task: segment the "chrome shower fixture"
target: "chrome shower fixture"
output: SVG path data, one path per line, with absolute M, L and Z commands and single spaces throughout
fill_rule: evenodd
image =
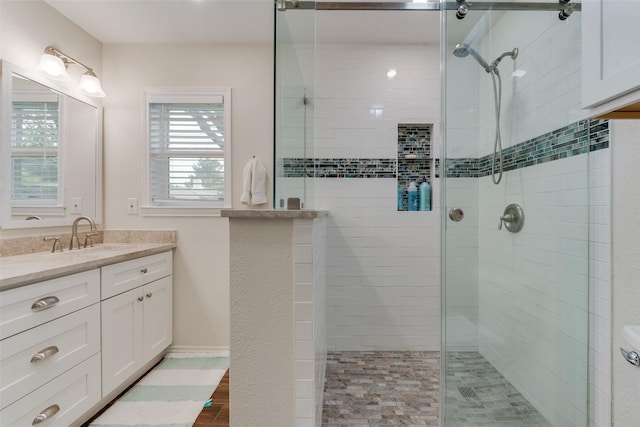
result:
M 494 184 L 499 184 L 502 178 L 504 158 L 503 157 L 500 126 L 501 106 L 502 83 L 498 67 L 501 60 L 507 56 L 511 56 L 514 61 L 517 57 L 519 52 L 518 48 L 515 48 L 511 51 L 506 51 L 496 58 L 490 65 L 472 48 L 467 44 L 462 43 L 456 45 L 453 51 L 454 56 L 462 58 L 470 55 L 483 67 L 485 71 L 491 75 L 493 84 L 494 94 L 495 117 L 496 121 L 495 128 L 495 137 L 493 154 L 492 159 L 492 172 L 491 179 Z
M 558 17 L 562 21 L 566 20 L 574 11 L 575 7 L 573 3 L 570 2 L 570 0 L 559 0 L 560 4 L 562 8 L 559 13 Z
M 456 11 L 456 16 L 458 20 L 464 19 L 468 11 L 468 6 L 469 6 L 465 0 L 457 0 L 459 4 L 459 5 Z
M 488 73 L 494 72 L 498 74 L 498 66 L 500 62 L 503 58 L 507 56 L 511 56 L 515 60 L 518 55 L 518 48 L 515 48 L 511 51 L 504 52 L 489 65 L 476 51 L 467 44 L 461 43 L 463 44 L 457 44 L 453 52 L 456 57 L 465 57 L 471 55 L 484 69 Z

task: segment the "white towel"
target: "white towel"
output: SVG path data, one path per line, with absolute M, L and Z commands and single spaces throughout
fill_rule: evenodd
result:
M 252 205 L 259 205 L 267 203 L 266 192 L 266 169 L 259 160 L 254 157 L 245 166 L 243 172 L 243 191 L 241 197 L 241 203 Z
M 252 166 L 251 191 L 251 205 L 259 205 L 267 203 L 266 192 L 266 169 L 259 160 L 254 158 Z
M 241 197 L 241 203 L 246 204 L 251 204 L 251 197 L 252 175 L 253 165 L 255 158 L 247 163 L 244 168 L 243 173 L 243 191 Z

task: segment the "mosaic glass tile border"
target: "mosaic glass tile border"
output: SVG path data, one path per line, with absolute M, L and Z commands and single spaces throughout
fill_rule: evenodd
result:
M 505 172 L 548 162 L 603 149 L 609 148 L 609 120 L 595 119 L 585 119 L 507 148 L 503 150 L 504 168 Z M 452 178 L 460 177 L 465 178 L 476 178 L 491 175 L 491 166 L 493 153 L 479 158 L 452 158 L 445 161 L 446 176 Z
M 397 161 L 394 159 L 354 158 L 355 159 L 339 158 L 319 158 L 315 159 L 301 158 L 285 158 L 283 161 L 283 167 L 284 177 L 304 177 L 327 178 L 396 178 Z
M 517 169 L 608 148 L 609 144 L 609 121 L 605 119 L 585 119 L 507 148 L 503 151 L 505 171 Z M 398 159 L 358 159 L 343 159 L 339 158 L 323 159 L 283 158 L 282 163 L 283 177 L 350 178 L 396 178 L 396 171 L 399 167 Z M 445 167 L 448 178 L 477 178 L 491 175 L 491 154 L 479 158 L 457 158 L 445 159 Z M 435 177 L 439 177 L 443 162 L 439 159 L 434 159 Z M 425 177 L 421 173 L 419 177 Z

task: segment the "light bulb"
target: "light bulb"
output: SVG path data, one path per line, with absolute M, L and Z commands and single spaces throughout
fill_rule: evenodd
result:
M 54 55 L 45 53 L 41 56 L 40 61 L 38 66 L 38 70 L 43 73 L 48 77 L 53 80 L 60 81 L 67 81 L 72 80 L 67 72 L 65 65 L 61 58 Z
M 87 71 L 81 78 L 79 86 L 79 91 L 84 94 L 88 96 L 101 98 L 107 96 L 101 88 L 101 84 L 98 78 L 91 71 Z

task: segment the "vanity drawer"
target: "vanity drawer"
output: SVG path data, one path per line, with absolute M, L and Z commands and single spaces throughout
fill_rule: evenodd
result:
M 9 290 L 0 293 L 0 339 L 6 338 L 23 331 L 96 303 L 100 301 L 100 275 L 98 269 L 94 269 Z
M 102 282 L 102 300 L 106 299 L 158 279 L 172 274 L 172 251 L 162 253 L 106 266 L 101 268 Z
M 0 341 L 0 400 L 1 408 L 5 407 L 88 358 L 100 351 L 100 304 L 95 304 L 86 308 L 11 337 Z
M 38 425 L 36 418 L 46 416 L 47 421 L 41 424 L 47 427 L 67 427 L 84 414 L 101 400 L 100 388 L 100 354 L 96 354 L 87 360 L 0 411 L 0 425 L 4 427 L 19 427 Z

